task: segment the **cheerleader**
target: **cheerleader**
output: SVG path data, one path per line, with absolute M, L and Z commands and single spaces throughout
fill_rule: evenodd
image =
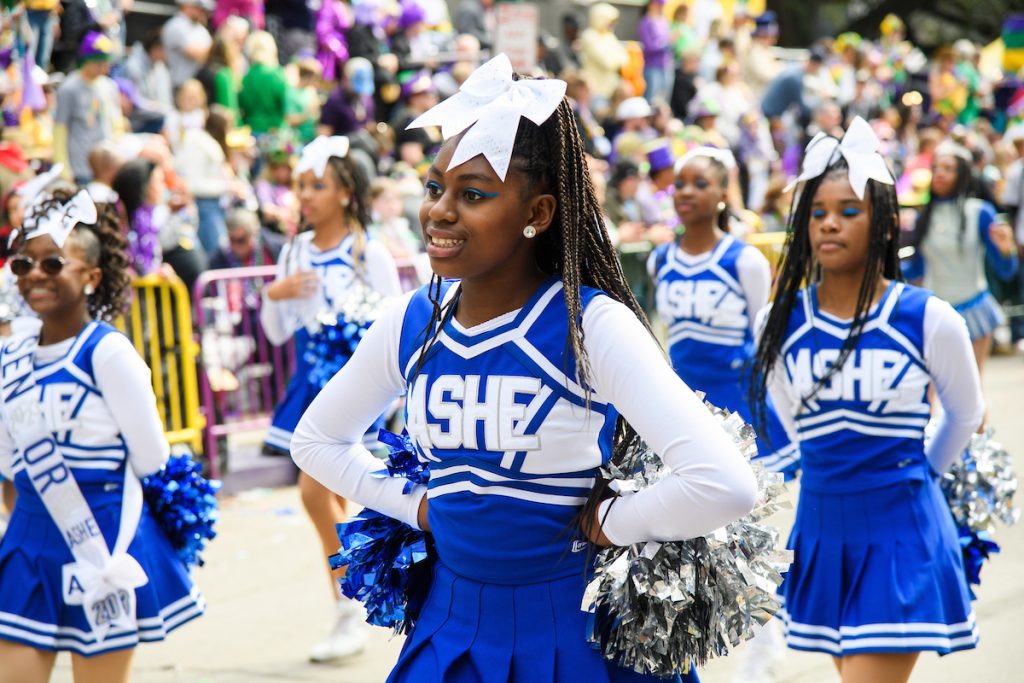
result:
M 1004 222 L 996 220 L 996 211 L 992 204 L 978 197 L 971 153 L 961 145 L 947 140 L 936 148 L 932 165 L 931 199 L 920 211 L 910 242 L 917 250 L 906 265 L 905 274 L 908 279 L 922 281 L 922 285 L 953 306 L 967 322 L 977 364 L 981 371 L 990 352 L 994 330 L 1005 322 L 1005 317 L 987 285 L 985 267 L 987 261 L 1001 279 L 1011 280 L 1018 269 L 1018 258 L 1011 227 Z
M 348 364 L 328 384 L 303 417 L 293 440 L 293 457 L 304 471 L 341 495 L 432 533 L 439 554 L 429 594 L 388 681 L 494 682 L 655 681 L 615 666 L 584 641 L 589 614 L 580 611 L 591 547 L 692 537 L 708 532 L 752 509 L 756 487 L 749 467 L 694 393 L 671 371 L 623 275 L 603 223 L 585 161 L 583 146 L 562 81 L 519 79 L 505 55 L 498 55 L 471 75 L 458 93 L 418 118 L 412 125 L 441 125 L 448 138 L 427 174 L 420 218 L 434 275 L 431 284 L 405 297 L 374 324 Z M 381 465 L 359 442 L 362 434 L 378 413 L 405 392 L 407 428 L 431 474 L 429 486 L 403 494 L 404 480 L 374 477 Z M 598 466 L 620 458 L 640 437 L 660 454 L 673 472 L 651 488 L 621 498 L 594 484 Z
M 161 469 L 169 453 L 152 388 L 150 371 L 127 339 L 107 322 L 121 313 L 126 302 L 129 266 L 116 214 L 108 204 L 98 210 L 84 190 L 75 195 L 61 189 L 41 196 L 29 209 L 19 244 L 9 262 L 21 294 L 42 323 L 30 334 L 16 334 L 6 340 L 0 353 L 0 470 L 17 486 L 17 501 L 0 552 L 0 682 L 33 683 L 49 680 L 58 651 L 70 651 L 75 683 L 128 682 L 133 649 L 139 642 L 163 640 L 167 633 L 204 612 L 204 605 L 182 562 L 144 504 L 139 479 Z
M 368 182 L 357 164 L 348 156 L 349 142 L 346 137 L 319 137 L 305 147 L 296 169 L 300 209 L 303 221 L 312 228 L 285 245 L 279 257 L 277 279 L 265 289 L 260 321 L 269 341 L 277 346 L 294 338 L 296 362 L 295 373 L 280 404 L 276 407 L 265 443 L 271 448 L 288 454 L 294 428 L 321 386 L 312 380 L 315 369 L 306 356 L 311 337 L 319 330 L 323 314 L 335 314 L 355 287 L 364 286 L 386 296 L 401 294 L 397 268 L 387 249 L 381 242 L 367 239 L 366 227 L 369 223 Z M 311 649 L 310 660 L 323 662 L 354 654 L 363 648 L 366 638 L 361 605 L 339 595 L 334 576 L 329 574 L 332 594 L 339 600 L 334 627 L 326 639 Z M 322 541 L 325 557 L 337 551 L 338 543 L 335 526 L 345 519 L 345 501 L 308 476 L 300 472 L 299 485 L 303 505 Z
M 710 403 L 740 414 L 749 425 L 754 423 L 748 400 L 748 371 L 753 352 L 753 324 L 756 313 L 767 303 L 771 279 L 769 262 L 758 250 L 728 235 L 727 195 L 729 172 L 736 165 L 730 151 L 701 146 L 684 155 L 676 164 L 674 205 L 685 232 L 674 242 L 657 247 L 648 258 L 647 269 L 655 283 L 657 312 L 668 327 L 669 356 L 674 370 L 689 387 L 703 392 Z M 759 459 L 766 468 L 792 476 L 798 464 L 798 452 L 769 405 L 767 439 L 758 439 Z
M 790 546 L 796 557 L 782 587 L 788 646 L 832 655 L 844 682 L 907 681 L 920 651 L 932 650 L 942 654 L 975 647 L 978 637 L 953 520 L 936 480 L 962 452 L 983 414 L 983 400 L 966 324 L 950 305 L 925 290 L 899 282 L 897 205 L 893 178 L 877 150 L 879 143 L 868 123 L 857 117 L 841 142 L 822 133 L 809 144 L 799 181 L 804 183 L 792 213 L 791 232 L 780 270 L 774 304 L 764 312 L 754 371 L 752 402 L 759 405 L 769 393 L 801 451 L 802 485 Z M 931 413 L 929 385 L 942 405 L 936 432 L 926 448 L 923 434 Z

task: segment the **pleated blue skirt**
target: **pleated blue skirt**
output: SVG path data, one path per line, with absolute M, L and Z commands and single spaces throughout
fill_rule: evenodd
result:
M 872 652 L 911 652 L 931 650 L 944 654 L 977 646 L 978 635 L 952 516 L 936 483 L 932 479 L 912 480 L 862 492 L 838 495 L 801 490 L 797 514 L 788 546 L 794 551 L 794 562 L 781 588 L 784 598 L 783 618 L 789 647 L 841 656 Z
M 1006 319 L 1001 307 L 992 294 L 987 290 L 967 301 L 954 305 L 954 309 L 964 318 L 967 324 L 971 341 L 975 341 L 993 333 L 996 328 L 1005 323 Z
M 586 641 L 588 614 L 580 609 L 584 587 L 583 576 L 573 576 L 549 582 L 513 586 L 483 583 L 457 575 L 438 562 L 430 589 L 417 624 L 407 640 L 397 663 L 388 679 L 389 683 L 637 683 L 681 682 L 679 677 L 666 679 L 638 674 L 609 662 Z M 684 679 L 689 683 L 700 683 L 696 673 L 692 672 Z
M 111 630 L 103 641 L 96 641 L 81 605 L 66 605 L 62 600 L 62 566 L 74 560 L 59 530 L 38 500 L 30 500 L 28 495 L 21 494 L 0 545 L 0 638 L 45 650 L 69 651 L 88 656 L 134 647 L 140 642 L 161 641 L 173 630 L 203 613 L 206 605 L 192 582 L 186 568 L 147 509 L 143 510 L 136 535 L 128 550 L 146 572 L 148 583 L 136 589 L 137 628 Z M 120 505 L 106 505 L 93 510 L 94 515 L 109 545 L 118 532 Z

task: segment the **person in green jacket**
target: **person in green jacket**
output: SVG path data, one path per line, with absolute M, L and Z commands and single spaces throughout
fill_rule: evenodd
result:
M 238 99 L 238 94 L 244 67 L 240 49 L 235 41 L 227 34 L 223 26 L 217 33 L 207 61 L 196 77 L 202 83 L 207 95 L 208 102 L 226 107 L 233 114 L 235 125 L 242 125 Z
M 249 126 L 253 134 L 258 135 L 279 130 L 284 127 L 289 88 L 283 71 L 278 62 L 277 47 L 274 40 L 268 32 L 258 31 L 251 34 L 246 41 L 245 49 L 251 65 L 242 82 L 238 97 L 239 105 L 243 124 Z

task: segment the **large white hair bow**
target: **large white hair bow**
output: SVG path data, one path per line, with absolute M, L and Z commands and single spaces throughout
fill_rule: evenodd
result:
M 539 126 L 550 117 L 564 97 L 567 83 L 558 79 L 514 80 L 511 62 L 505 54 L 499 54 L 474 71 L 455 94 L 419 116 L 408 125 L 409 129 L 430 126 L 440 126 L 444 140 L 456 135 L 473 126 L 459 143 L 448 167 L 453 168 L 482 153 L 501 180 L 505 181 L 520 120 L 524 116 Z
M 50 196 L 45 194 L 37 195 L 38 200 L 26 209 L 24 223 L 33 225 L 24 239 L 27 241 L 43 235 L 50 235 L 57 247 L 62 249 L 67 238 L 77 224 L 95 224 L 98 218 L 96 206 L 87 191 L 83 189 L 64 204 L 58 204 L 45 213 L 41 212 L 42 203 Z M 16 230 L 10 237 L 10 243 L 13 243 L 18 234 Z
M 344 136 L 319 136 L 303 148 L 299 161 L 294 172 L 297 175 L 309 170 L 313 171 L 317 178 L 323 178 L 329 158 L 333 157 L 346 158 L 350 147 L 349 139 Z
M 854 119 L 841 140 L 819 132 L 809 143 L 805 149 L 805 155 L 799 176 L 786 188 L 787 192 L 801 182 L 823 175 L 839 153 L 845 159 L 849 168 L 849 182 L 858 199 L 863 199 L 868 180 L 873 179 L 879 182 L 892 185 L 895 181 L 884 159 L 878 152 L 880 141 L 871 127 L 864 119 L 858 116 Z

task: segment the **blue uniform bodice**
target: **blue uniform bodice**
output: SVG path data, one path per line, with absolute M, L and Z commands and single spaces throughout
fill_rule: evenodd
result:
M 610 457 L 617 414 L 613 407 L 591 399 L 576 378 L 574 358 L 567 345 L 567 316 L 562 282 L 554 278 L 540 288 L 523 308 L 468 330 L 449 318 L 422 360 L 420 356 L 432 308 L 425 287 L 412 297 L 403 322 L 399 358 L 408 387 L 406 413 L 408 430 L 422 459 L 429 463 L 429 519 L 441 560 L 458 574 L 490 583 L 523 584 L 583 573 L 586 552 L 575 531 L 574 518 L 592 487 L 597 468 Z M 601 292 L 585 288 L 581 293 L 584 307 Z M 445 283 L 443 296 L 451 295 L 453 283 Z
M 839 351 L 850 330 L 850 323 L 818 310 L 814 287 L 801 291 L 791 314 L 781 354 L 789 390 L 798 406 L 795 419 L 803 465 L 802 487 L 818 492 L 845 492 L 865 490 L 907 479 L 924 479 L 928 470 L 924 449 L 924 429 L 930 417 L 928 390 L 930 379 L 923 356 L 923 320 L 929 291 L 899 283 L 893 283 L 870 313 L 855 349 L 829 381 L 815 392 L 814 388 L 839 355 Z

